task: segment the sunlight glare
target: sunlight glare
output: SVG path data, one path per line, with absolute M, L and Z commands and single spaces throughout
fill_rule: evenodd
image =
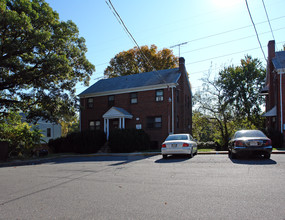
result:
M 213 4 L 217 7 L 222 9 L 225 8 L 230 8 L 237 4 L 237 3 L 241 1 L 239 0 L 212 0 Z

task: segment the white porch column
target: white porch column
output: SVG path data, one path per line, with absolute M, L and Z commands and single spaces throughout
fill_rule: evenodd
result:
M 109 138 L 109 119 L 107 117 L 107 122 L 106 131 L 107 141 Z
M 106 124 L 106 119 L 104 117 L 104 133 L 107 133 Z
M 125 128 L 125 117 L 121 118 L 123 119 L 123 126 L 122 124 L 124 130 Z
M 122 118 L 120 116 L 119 121 L 119 129 L 122 129 Z

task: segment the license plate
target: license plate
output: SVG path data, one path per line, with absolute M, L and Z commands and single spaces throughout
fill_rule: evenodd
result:
M 172 144 L 172 147 L 175 148 L 177 147 L 177 144 Z
M 248 145 L 253 146 L 258 146 L 258 142 L 256 141 L 252 141 L 248 143 L 250 144 Z

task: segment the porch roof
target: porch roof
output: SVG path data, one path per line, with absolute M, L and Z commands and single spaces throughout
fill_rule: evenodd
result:
M 272 117 L 277 116 L 277 108 L 275 105 L 274 107 L 262 115 L 264 117 Z
M 132 115 L 128 112 L 122 108 L 116 107 L 111 107 L 103 116 L 103 118 L 110 118 L 108 119 L 117 118 L 125 118 L 132 119 L 133 117 L 133 115 Z

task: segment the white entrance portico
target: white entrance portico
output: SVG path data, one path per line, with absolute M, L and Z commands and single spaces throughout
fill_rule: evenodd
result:
M 119 119 L 119 129 L 124 129 L 125 127 L 125 119 L 132 119 L 133 117 L 133 115 L 132 115 L 125 110 L 121 108 L 117 107 L 112 107 L 103 115 L 104 121 L 104 132 L 106 133 L 107 139 L 108 141 L 109 135 L 109 120 L 112 119 Z

